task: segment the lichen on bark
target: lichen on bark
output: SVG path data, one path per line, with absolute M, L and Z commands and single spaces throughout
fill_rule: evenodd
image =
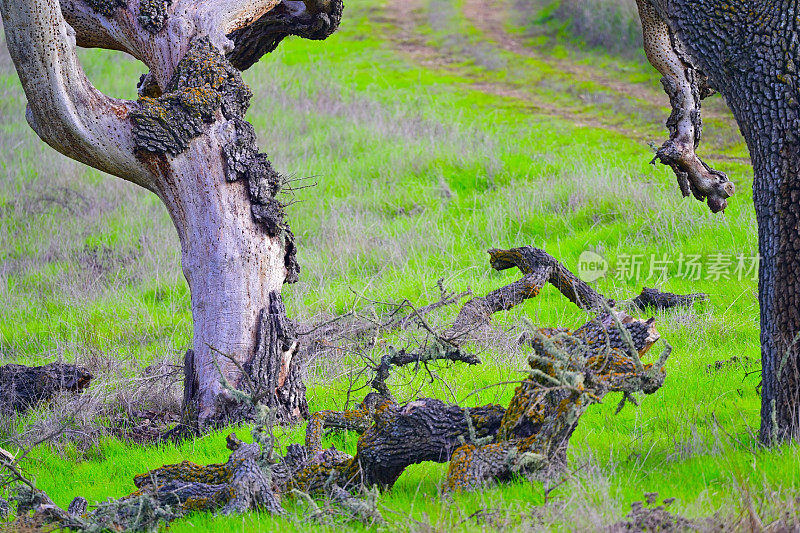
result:
M 239 71 L 232 67 L 210 42 L 207 37 L 194 40 L 191 48 L 178 65 L 163 95 L 157 98 L 145 97 L 140 98 L 138 108 L 131 112 L 137 149 L 160 154 L 178 155 L 187 149 L 191 141 L 203 133 L 205 124 L 211 123 L 216 117 L 219 110 L 226 119 L 242 118 L 247 110 L 252 93 L 242 80 Z
M 106 17 L 112 17 L 118 8 L 123 8 L 127 6 L 126 0 L 87 0 L 87 2 L 94 11 Z
M 167 10 L 172 4 L 172 0 L 140 0 L 138 20 L 142 27 L 152 34 L 155 34 L 162 30 L 167 20 Z
M 286 283 L 296 283 L 299 279 L 300 268 L 296 256 L 297 251 L 294 235 L 284 217 L 285 207 L 276 197 L 287 180 L 272 167 L 267 154 L 258 151 L 255 129 L 251 124 L 239 117 L 234 117 L 228 122 L 231 126 L 231 140 L 222 146 L 226 165 L 226 181 L 233 182 L 242 179 L 247 181 L 252 215 L 255 221 L 263 226 L 269 235 L 273 237 L 280 236 L 284 254 L 284 262 L 286 269 Z
M 195 40 L 186 55 L 180 62 L 161 96 L 139 98 L 139 108 L 131 112 L 137 149 L 146 152 L 175 156 L 184 152 L 193 140 L 203 134 L 208 125 L 221 117 L 228 122 L 228 138 L 222 148 L 226 169 L 226 181 L 233 182 L 242 179 L 247 181 L 253 219 L 272 237 L 280 237 L 284 253 L 284 262 L 287 270 L 286 283 L 298 282 L 300 269 L 296 256 L 295 237 L 284 217 L 284 206 L 276 197 L 286 179 L 274 170 L 267 155 L 258 151 L 255 129 L 244 118 L 253 94 L 242 79 L 239 71 L 204 37 Z

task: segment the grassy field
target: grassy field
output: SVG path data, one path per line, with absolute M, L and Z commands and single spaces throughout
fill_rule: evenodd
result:
M 475 494 L 443 495 L 439 489 L 445 466 L 426 464 L 410 468 L 379 503 L 392 529 L 415 531 L 475 530 L 490 527 L 580 530 L 597 529 L 621 519 L 646 491 L 678 499 L 671 509 L 693 518 L 719 514 L 734 522 L 749 508 L 768 520 L 797 507 L 800 453 L 796 445 L 763 451 L 755 443 L 760 410 L 757 283 L 750 268 L 758 247 L 751 193 L 752 171 L 742 139 L 722 100 L 714 98 L 707 104 L 706 139 L 700 155 L 729 174 L 739 190 L 724 216 L 712 215 L 704 204 L 682 198 L 669 170 L 648 164 L 653 154 L 647 143 L 665 139 L 666 98 L 659 90 L 658 77 L 635 49 L 617 50 L 591 38 L 571 38 L 577 28 L 520 0 L 348 0 L 342 30 L 323 43 L 291 39 L 244 75 L 255 95 L 249 117 L 278 170 L 316 186 L 295 191 L 289 217 L 300 244 L 301 283 L 284 288 L 289 314 L 306 324 L 351 309 L 355 294 L 379 301 L 407 299 L 422 305 L 437 298 L 439 277 L 451 288 L 483 294 L 514 279 L 516 274 L 492 272 L 485 253 L 489 248 L 537 245 L 574 268 L 582 251 L 598 251 L 612 268 L 595 286 L 606 295 L 624 301 L 649 285 L 675 292 L 706 292 L 711 300 L 692 309 L 658 314 L 658 329 L 674 348 L 664 388 L 615 417 L 616 399 L 588 410 L 571 443 L 571 471 L 544 502 L 544 486 L 522 481 Z M 180 270 L 178 241 L 165 210 L 152 194 L 67 160 L 40 142 L 24 123 L 24 96 L 5 49 L 0 47 L 0 361 L 31 364 L 60 358 L 89 365 L 99 377 L 95 392 L 120 410 L 178 406 L 180 382 L 153 394 L 128 395 L 122 382 L 155 366 L 178 363 L 192 339 L 189 294 Z M 139 446 L 109 437 L 36 448 L 25 467 L 62 506 L 79 494 L 94 502 L 133 491 L 132 475 L 163 464 L 188 460 L 204 463 L 225 461 L 224 431 L 178 446 Z M 392 384 L 405 400 L 416 394 L 458 402 L 476 388 L 519 378 L 520 354 L 479 346 L 484 364 L 477 369 L 443 368 L 434 384 L 411 375 Z M 89 77 L 103 92 L 132 99 L 143 66 L 118 54 L 85 50 L 81 55 Z M 311 361 L 308 380 L 310 409 L 343 408 L 357 360 Z M 173 524 L 173 532 L 197 527 L 219 531 L 302 530 L 317 526 L 303 522 L 305 505 L 296 501 L 285 518 L 189 516 Z M 496 320 L 509 328 L 525 316 L 539 326 L 579 326 L 587 318 L 553 290 Z M 509 401 L 514 389 L 510 384 L 469 397 L 467 405 Z M 325 441 L 353 452 L 357 436 L 338 434 Z M 302 441 L 304 427 L 286 429 L 281 445 Z M 481 509 L 491 510 L 489 523 L 470 518 Z M 686 264 L 701 264 L 700 276 L 686 275 Z

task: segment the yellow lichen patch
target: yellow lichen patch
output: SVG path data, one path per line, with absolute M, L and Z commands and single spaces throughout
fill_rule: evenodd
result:
M 385 398 L 380 399 L 376 404 L 374 395 L 369 396 L 353 410 L 341 411 L 320 411 L 311 415 L 306 432 L 306 446 L 310 455 L 321 451 L 324 428 L 336 428 L 364 433 L 373 422 L 375 415 L 379 418 L 391 406 L 395 405 L 393 401 Z
M 217 484 L 224 484 L 230 482 L 231 472 L 227 464 L 215 464 L 203 466 L 187 461 L 184 462 L 172 465 L 167 465 L 155 470 L 135 476 L 134 483 L 139 488 L 150 484 L 157 485 L 163 484 L 170 481 L 180 480 L 186 482 L 195 482 L 208 484 L 212 485 Z
M 326 483 L 332 482 L 337 485 L 344 486 L 349 482 L 358 478 L 361 469 L 356 458 L 346 460 L 334 463 L 320 463 L 308 465 L 293 475 L 286 487 L 287 493 L 296 490 L 309 494 L 313 494 L 324 489 Z

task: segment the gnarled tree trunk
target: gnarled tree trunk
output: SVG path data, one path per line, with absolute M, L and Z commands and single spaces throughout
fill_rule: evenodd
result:
M 800 437 L 800 351 L 796 348 L 800 330 L 800 130 L 800 77 L 800 5 L 793 0 L 638 0 L 645 28 L 645 39 L 651 61 L 668 79 L 664 86 L 676 86 L 675 78 L 684 77 L 684 86 L 693 87 L 698 95 L 703 95 L 702 78 L 707 76 L 711 86 L 722 94 L 730 107 L 748 144 L 754 167 L 754 200 L 759 228 L 761 331 L 763 378 L 761 440 L 767 444 Z M 697 114 L 683 114 L 699 126 L 699 98 Z M 678 64 L 677 74 L 670 76 L 668 64 Z M 712 208 L 722 205 L 723 198 L 719 196 Z
M 276 198 L 283 179 L 272 169 L 266 155 L 258 153 L 253 127 L 244 120 L 251 95 L 238 70 L 250 67 L 290 34 L 321 40 L 337 29 L 343 8 L 342 0 L 184 0 L 162 1 L 127 0 L 0 0 L 8 47 L 28 99 L 27 121 L 43 140 L 67 156 L 147 188 L 159 196 L 167 208 L 180 236 L 184 273 L 191 289 L 195 347 L 187 354 L 185 407 L 193 422 L 201 426 L 221 423 L 246 416 L 220 381 L 258 396 L 266 404 L 277 408 L 283 421 L 292 421 L 308 414 L 293 335 L 279 295 L 283 283 L 298 280 L 293 233 L 283 218 L 283 207 Z M 95 89 L 86 78 L 75 54 L 75 45 L 121 50 L 141 60 L 151 71 L 141 80 L 139 101 L 112 100 Z

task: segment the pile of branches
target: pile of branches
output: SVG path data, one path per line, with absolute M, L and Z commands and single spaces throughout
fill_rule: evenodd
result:
M 326 495 L 331 504 L 323 510 L 312 504 L 313 516 L 319 519 L 335 514 L 373 524 L 382 520 L 376 506 L 377 490 L 390 489 L 408 466 L 427 461 L 449 464 L 446 491 L 473 490 L 520 476 L 548 477 L 565 468 L 568 443 L 584 412 L 611 392 L 622 392 L 619 410 L 628 402 L 636 403 L 636 393 L 652 394 L 663 386 L 669 346 L 650 364 L 642 360 L 659 338 L 654 319 L 638 320 L 617 309 L 617 303 L 602 296 L 542 250 L 526 247 L 512 250 L 490 250 L 491 264 L 497 271 L 517 267 L 524 275 L 519 281 L 466 303 L 453 324 L 418 351 L 390 349 L 373 367 L 372 390 L 355 409 L 340 412 L 323 410 L 310 416 L 305 445 L 291 444 L 284 457 L 277 455 L 273 433 L 276 412 L 259 403 L 256 391 L 237 391 L 226 384 L 232 395 L 255 410 L 258 423 L 253 431 L 253 444 L 245 444 L 232 433 L 227 441 L 231 455 L 226 463 L 203 466 L 188 462 L 168 465 L 135 477 L 136 491 L 127 497 L 101 504 L 88 513 L 85 499 L 78 498 L 64 511 L 43 492 L 23 476 L 14 457 L 1 459 L 17 485 L 17 516 L 82 531 L 151 529 L 191 511 L 239 513 L 254 509 L 282 515 L 281 498 L 295 496 L 313 502 L 312 495 Z M 468 408 L 427 397 L 403 404 L 396 401 L 385 382 L 393 369 L 407 365 L 425 365 L 437 361 L 479 364 L 478 358 L 461 349 L 466 334 L 486 327 L 495 312 L 513 307 L 537 295 L 548 283 L 594 317 L 576 330 L 530 328 L 520 341 L 529 347 L 528 370 L 508 406 L 490 405 Z M 332 427 L 360 433 L 355 456 L 322 445 L 323 432 Z M 692 303 L 694 299 L 666 295 L 660 305 L 658 293 L 650 291 L 647 296 L 655 307 Z M 412 313 L 424 324 L 421 313 Z

